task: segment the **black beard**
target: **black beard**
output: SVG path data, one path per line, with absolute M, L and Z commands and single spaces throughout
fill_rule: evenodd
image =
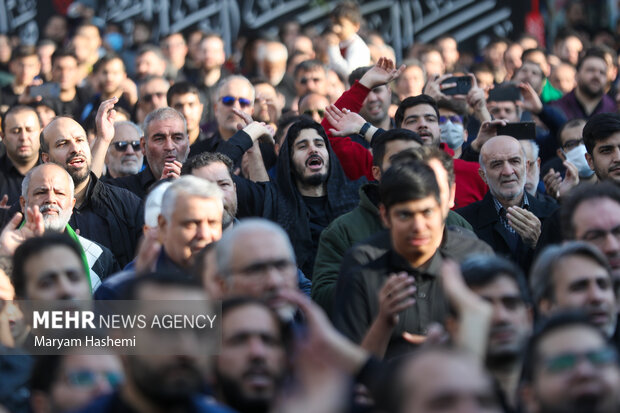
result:
M 604 93 L 604 88 L 601 88 L 601 90 L 597 92 L 593 91 L 588 85 L 582 85 L 584 86 L 580 87 L 580 91 L 589 98 L 593 99 L 602 97 Z
M 315 187 L 323 185 L 327 181 L 328 175 L 327 173 L 320 173 L 314 174 L 310 176 L 304 176 L 302 171 L 301 174 L 294 165 L 292 169 L 295 181 L 299 182 L 303 187 Z
M 220 373 L 216 367 L 215 371 L 216 385 L 223 400 L 218 400 L 240 413 L 265 413 L 269 412 L 272 400 L 265 398 L 250 398 L 245 396 L 242 390 L 236 381 L 231 379 Z
M 505 367 L 514 365 L 520 358 L 520 353 L 514 352 L 508 352 L 504 353 L 491 355 L 487 355 L 486 360 L 487 365 L 490 370 L 501 369 Z
M 86 181 L 89 176 L 90 172 L 87 168 L 86 172 L 82 174 L 80 174 L 80 172 L 73 170 L 75 171 L 68 171 L 73 181 L 76 186 Z

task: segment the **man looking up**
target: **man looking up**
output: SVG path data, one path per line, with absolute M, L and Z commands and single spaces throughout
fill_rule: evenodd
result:
M 527 165 L 524 152 L 518 140 L 509 136 L 496 136 L 487 141 L 482 147 L 480 154 L 480 175 L 489 187 L 489 191 L 483 199 L 456 211 L 467 219 L 480 239 L 492 246 L 496 253 L 510 258 L 519 264 L 524 271 L 528 270 L 541 230 L 542 222 L 553 213 L 556 208 L 553 204 L 543 204 L 525 192 Z
M 3 115 L 0 127 L 0 133 L 6 152 L 0 159 L 0 196 L 5 204 L 10 205 L 17 201 L 21 192 L 21 183 L 24 175 L 39 162 L 39 135 L 41 131 L 41 126 L 36 111 L 30 107 L 18 105 L 11 108 Z

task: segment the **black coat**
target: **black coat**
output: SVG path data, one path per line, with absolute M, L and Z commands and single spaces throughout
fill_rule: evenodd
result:
M 527 274 L 533 260 L 534 254 L 534 250 L 528 246 L 519 239 L 516 251 L 511 251 L 507 239 L 507 231 L 503 226 L 496 211 L 490 190 L 482 200 L 478 201 L 467 206 L 456 210 L 456 212 L 463 216 L 472 226 L 477 236 L 491 246 L 497 254 L 510 259 L 519 265 Z M 547 219 L 558 208 L 557 204 L 538 201 L 536 198 L 528 195 L 529 209 L 541 222 L 541 229 Z
M 318 245 L 314 245 L 311 234 L 309 219 L 309 213 L 302 196 L 296 186 L 291 167 L 291 157 L 288 145 L 285 140 L 281 147 L 276 167 L 276 181 L 257 183 L 238 177 L 234 177 L 237 188 L 238 202 L 238 217 L 257 216 L 266 218 L 278 223 L 287 231 L 296 254 L 297 264 L 304 274 L 312 274 L 315 256 Z M 367 182 L 366 178 L 351 182 L 347 179 L 337 158 L 330 145 L 329 140 L 326 140 L 330 163 L 327 181 L 327 208 L 325 213 L 329 223 L 341 215 L 353 209 L 359 203 L 359 195 L 358 190 L 360 185 Z

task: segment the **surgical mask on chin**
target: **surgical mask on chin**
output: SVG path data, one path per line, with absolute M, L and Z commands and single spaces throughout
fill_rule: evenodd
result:
M 464 128 L 462 124 L 455 124 L 450 121 L 448 121 L 440 126 L 441 136 L 440 138 L 441 142 L 445 142 L 451 149 L 455 150 L 462 146 L 464 139 Z
M 584 178 L 588 178 L 592 176 L 594 172 L 589 166 L 585 157 L 586 151 L 585 145 L 581 144 L 565 153 L 566 159 L 574 165 L 575 165 L 578 170 L 579 177 Z

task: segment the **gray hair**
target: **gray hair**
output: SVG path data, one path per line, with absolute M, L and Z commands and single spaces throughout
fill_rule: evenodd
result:
M 265 60 L 270 62 L 287 61 L 288 57 L 288 51 L 286 47 L 283 43 L 276 41 L 270 41 L 263 44 L 259 45 L 257 52 L 257 59 L 260 63 Z
M 118 122 L 114 122 L 114 127 L 121 126 L 130 126 L 134 128 L 140 137 L 144 135 L 143 131 L 141 127 L 135 123 L 131 121 L 116 121 Z
M 544 249 L 533 264 L 529 280 L 530 288 L 534 302 L 537 305 L 544 299 L 554 300 L 554 296 L 553 285 L 554 271 L 556 267 L 562 259 L 573 256 L 582 256 L 590 259 L 594 261 L 605 269 L 611 278 L 611 270 L 606 258 L 597 248 L 590 244 L 582 241 L 572 241 L 559 245 L 551 245 Z
M 538 159 L 540 150 L 539 146 L 535 141 L 528 139 L 526 140 L 519 140 L 520 143 L 522 147 L 529 146 L 531 150 L 532 156 L 533 154 L 531 161 L 535 161 Z M 527 160 L 527 151 L 525 154 Z
M 144 213 L 144 222 L 146 226 L 153 228 L 157 227 L 157 221 L 158 217 L 161 212 L 163 197 L 165 192 L 172 183 L 163 181 L 152 189 L 147 196 L 145 200 Z
M 185 175 L 174 181 L 166 190 L 163 194 L 163 199 L 161 205 L 161 214 L 168 222 L 170 221 L 176 205 L 178 197 L 182 195 L 190 196 L 194 196 L 202 198 L 214 199 L 218 200 L 223 213 L 223 194 L 218 185 L 209 181 L 190 175 Z
M 250 99 L 253 104 L 255 97 L 255 91 L 254 87 L 250 81 L 246 77 L 239 75 L 232 75 L 223 79 L 218 83 L 216 88 L 217 92 L 216 99 L 217 101 L 221 96 L 221 90 L 232 81 L 237 80 L 242 81 L 247 83 L 250 88 L 251 92 L 251 97 Z
M 231 271 L 231 264 L 233 252 L 233 248 L 236 242 L 239 238 L 255 235 L 254 233 L 259 231 L 272 233 L 278 235 L 284 240 L 289 253 L 293 262 L 295 262 L 295 253 L 287 233 L 281 226 L 273 222 L 263 218 L 249 218 L 243 220 L 239 223 L 234 225 L 232 229 L 225 231 L 222 237 L 216 244 L 216 260 L 219 274 L 225 278 L 229 276 Z
M 143 123 L 143 128 L 145 140 L 148 144 L 148 129 L 151 123 L 157 121 L 176 118 L 183 120 L 184 129 L 184 133 L 187 137 L 187 124 L 186 120 L 182 114 L 176 110 L 170 107 L 163 107 L 155 110 L 149 113 L 146 117 Z
M 54 165 L 58 166 L 59 170 L 62 170 L 66 175 L 68 179 L 70 187 L 70 197 L 74 198 L 75 185 L 73 180 L 69 173 L 62 167 L 52 163 L 47 163 L 38 165 L 29 170 L 25 176 L 22 181 L 21 188 L 21 195 L 27 202 L 28 198 L 28 189 L 32 175 L 36 171 L 42 167 L 48 165 Z

